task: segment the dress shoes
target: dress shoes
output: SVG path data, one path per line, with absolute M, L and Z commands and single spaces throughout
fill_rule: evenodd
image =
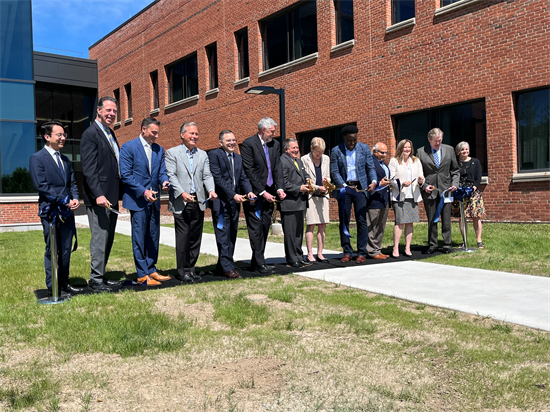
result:
M 123 282 L 114 280 L 106 279 L 105 279 L 104 278 L 103 283 L 110 287 L 121 287 Z
M 231 279 L 242 279 L 242 277 L 238 271 L 236 270 L 231 270 L 224 273 L 225 276 Z
M 378 254 L 371 257 L 374 259 L 379 259 L 377 260 L 383 259 L 387 259 L 388 256 L 383 254 Z
M 442 249 L 442 253 L 447 254 L 452 253 L 452 248 L 450 247 L 443 247 Z
M 404 255 L 407 257 L 411 257 L 414 255 L 412 253 L 408 254 L 409 253 L 404 252 Z
M 425 254 L 435 254 L 433 253 L 437 252 L 437 248 L 433 247 L 430 247 L 429 249 L 422 253 Z
M 309 257 L 306 257 L 304 260 L 304 262 L 311 264 L 318 263 L 316 259 L 315 258 L 312 260 L 309 259 Z
M 391 253 L 390 258 L 395 259 L 399 259 L 399 255 L 395 256 L 395 254 L 394 256 L 392 251 L 392 255 Z
M 310 266 L 314 263 L 317 263 L 315 262 L 311 262 L 308 260 L 303 260 L 299 262 L 304 266 Z
M 88 284 L 89 287 L 93 290 L 99 292 L 112 292 L 112 290 L 106 283 L 93 281 L 89 281 Z
M 67 293 L 72 294 L 76 294 L 80 293 L 84 291 L 84 287 L 80 287 L 74 286 L 70 284 L 65 284 L 61 286 L 61 289 Z
M 158 272 L 154 272 L 148 275 L 155 280 L 160 282 L 165 281 L 171 280 L 171 277 L 169 276 L 160 275 Z
M 352 260 L 352 256 L 350 255 L 345 255 L 341 260 L 341 262 L 346 263 L 350 262 Z
M 64 291 L 62 288 L 59 292 L 58 297 L 61 298 L 67 298 L 72 296 L 72 294 L 70 292 Z M 53 296 L 53 293 L 52 288 L 47 288 L 48 290 L 48 296 Z
M 274 268 L 273 266 L 269 265 L 259 265 L 255 267 L 255 271 L 261 274 L 270 274 L 272 273 L 272 269 L 270 269 L 270 267 Z
M 356 259 L 356 263 L 359 264 L 365 263 L 366 261 L 366 257 L 362 255 L 359 255 Z
M 295 269 L 300 269 L 306 266 L 306 265 L 303 264 L 302 261 L 296 261 L 298 262 L 288 263 L 287 265 L 288 267 L 297 268 Z
M 175 276 L 176 279 L 182 282 L 189 283 L 193 283 L 194 281 L 195 280 L 191 277 L 190 273 L 185 273 L 182 276 L 178 274 L 176 275 Z
M 316 257 L 316 260 L 321 263 L 329 263 L 328 259 L 322 259 L 318 257 Z
M 200 275 L 199 275 L 194 272 L 190 272 L 189 274 L 192 279 L 196 281 L 196 280 L 200 280 L 201 279 Z
M 149 286 L 156 286 L 161 285 L 161 282 L 158 281 L 154 279 L 149 275 L 147 275 L 137 279 L 137 283 L 140 285 Z

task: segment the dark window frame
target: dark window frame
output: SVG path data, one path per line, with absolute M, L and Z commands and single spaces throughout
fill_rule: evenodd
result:
M 209 90 L 217 89 L 219 85 L 218 80 L 218 62 L 217 43 L 215 42 L 210 44 L 205 47 L 208 62 L 209 74 Z
M 120 99 L 120 88 L 116 88 L 118 89 L 113 90 L 113 96 L 116 100 L 117 101 L 116 105 L 117 111 L 116 123 L 120 123 L 121 121 Z
M 174 103 L 195 96 L 199 94 L 198 85 L 198 67 L 197 52 L 195 51 L 176 61 L 165 66 L 165 69 L 168 83 L 169 99 L 169 104 Z M 181 83 L 182 87 L 181 92 L 182 97 L 177 100 L 174 96 L 174 84 L 180 81 L 174 79 L 174 68 L 181 68 Z M 192 67 L 193 73 L 190 74 L 188 64 L 193 65 L 194 62 L 194 67 Z M 192 81 L 194 78 L 195 82 Z M 178 90 L 178 95 L 180 94 Z
M 238 80 L 246 78 L 250 76 L 249 61 L 248 38 L 248 28 L 246 27 L 234 33 L 237 47 L 238 73 Z
M 151 84 L 152 88 L 153 106 L 153 110 L 159 109 L 160 103 L 159 91 L 158 80 L 158 70 L 156 70 L 152 72 L 151 71 L 150 76 Z
M 394 25 L 404 21 L 408 20 L 416 16 L 416 0 L 391 0 L 391 24 Z M 400 15 L 403 12 L 400 8 L 404 6 L 407 2 L 412 2 L 414 6 L 413 12 L 412 16 L 404 16 L 407 18 L 401 18 Z
M 296 133 L 296 138 L 298 142 L 300 150 L 300 156 L 304 156 L 310 152 L 311 140 L 315 137 L 322 137 L 326 145 L 324 154 L 330 157 L 333 148 L 344 142 L 341 133 L 342 128 L 347 125 L 352 125 L 357 126 L 357 122 L 351 122 L 314 130 L 309 130 Z
M 124 87 L 125 92 L 126 96 L 127 108 L 127 115 L 126 119 L 130 119 L 133 118 L 132 96 L 132 90 L 131 83 L 127 83 Z
M 440 3 L 440 7 L 444 7 L 454 3 L 456 3 L 464 0 L 441 0 Z
M 340 44 L 354 39 L 354 19 L 353 0 L 334 0 L 335 17 L 336 31 L 336 44 Z M 351 22 L 351 30 L 352 34 L 351 37 L 343 35 L 342 31 L 344 22 Z M 344 1 L 351 3 L 352 14 L 349 15 L 342 13 L 342 2 Z

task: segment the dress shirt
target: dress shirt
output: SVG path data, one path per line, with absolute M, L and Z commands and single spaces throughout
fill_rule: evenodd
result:
M 114 138 L 110 132 L 109 128 L 105 128 L 97 119 L 95 121 L 99 126 L 103 132 L 110 146 L 112 146 L 115 152 L 117 160 L 118 162 L 119 156 L 119 151 L 118 147 L 116 143 L 114 143 Z M 109 135 L 110 133 L 113 139 L 113 145 L 109 140 Z
M 379 161 L 381 166 L 385 172 L 386 176 L 386 178 L 389 178 L 389 169 L 384 161 L 380 160 Z
M 439 159 L 439 163 L 438 168 L 441 164 L 442 160 L 442 154 L 441 145 L 440 148 L 438 150 L 434 150 L 433 147 L 430 146 L 430 147 L 432 151 L 433 156 L 434 154 L 434 162 L 435 160 L 435 153 L 437 153 Z
M 193 150 L 189 150 L 184 144 L 185 149 L 185 153 L 187 154 L 189 162 L 191 173 L 191 193 L 195 193 L 196 191 L 194 180 L 194 179 L 193 157 L 196 152 L 196 148 L 193 148 Z
M 347 181 L 356 181 L 357 179 L 356 168 L 355 164 L 356 156 L 356 152 L 355 148 L 351 151 L 349 151 L 346 147 L 346 152 L 347 174 Z
M 64 168 L 63 161 L 62 163 L 60 156 L 58 162 L 58 158 L 56 155 L 57 151 L 48 146 L 44 146 L 48 152 L 52 157 L 54 161 L 63 171 L 63 173 L 65 169 Z

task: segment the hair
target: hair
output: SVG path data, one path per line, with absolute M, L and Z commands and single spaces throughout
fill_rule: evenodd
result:
M 116 98 L 109 96 L 105 96 L 100 99 L 98 103 L 98 109 L 102 109 L 104 106 L 104 102 L 106 101 L 110 101 L 114 103 L 118 106 L 118 102 Z
M 395 158 L 397 159 L 399 164 L 402 164 L 403 158 L 403 153 L 404 147 L 406 143 L 409 143 L 411 147 L 411 153 L 410 157 L 413 161 L 413 163 L 417 161 L 418 159 L 414 155 L 414 147 L 412 141 L 407 139 L 400 140 L 397 146 Z
M 141 124 L 141 128 L 147 128 L 152 124 L 156 125 L 156 126 L 160 127 L 161 122 L 155 118 L 151 117 L 148 117 L 144 118 Z
M 358 133 L 359 129 L 354 125 L 347 125 L 343 127 L 341 131 L 342 136 L 344 137 L 349 134 L 354 134 Z
M 285 140 L 283 144 L 283 147 L 285 150 L 290 148 L 290 143 L 295 142 L 297 143 L 297 140 L 294 138 L 289 138 Z
M 311 150 L 313 150 L 319 148 L 323 150 L 323 152 L 324 152 L 326 148 L 326 144 L 324 140 L 322 138 L 318 137 L 314 137 L 311 142 L 310 146 Z
M 226 129 L 222 130 L 219 134 L 219 141 L 223 141 L 224 136 L 227 134 L 233 134 L 233 132 L 232 131 L 228 129 Z
M 455 153 L 458 159 L 460 156 L 460 154 L 464 147 L 467 146 L 470 148 L 469 142 L 463 141 L 459 143 L 458 143 L 455 149 Z
M 441 129 L 437 128 L 432 128 L 428 133 L 428 140 L 430 140 L 430 141 L 435 137 L 439 136 L 443 136 L 443 132 Z
M 277 127 L 277 123 L 272 119 L 268 117 L 265 117 L 261 119 L 258 124 L 258 130 L 260 133 L 262 129 L 265 128 L 269 128 L 272 126 Z
M 185 133 L 188 126 L 193 126 L 197 127 L 197 124 L 194 122 L 187 122 L 183 124 L 180 129 L 180 133 Z
M 60 121 L 56 120 L 50 120 L 52 121 L 47 121 L 41 125 L 41 128 L 43 133 L 43 137 L 46 135 L 52 136 L 51 135 L 54 126 L 59 126 L 63 128 L 63 124 Z

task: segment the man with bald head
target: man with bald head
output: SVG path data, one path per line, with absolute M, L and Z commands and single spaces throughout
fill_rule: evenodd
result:
M 389 209 L 389 169 L 386 163 L 388 151 L 386 144 L 379 142 L 375 144 L 372 153 L 374 166 L 377 178 L 377 188 L 375 192 L 370 195 L 367 201 L 367 213 L 368 235 L 367 252 L 369 257 L 375 259 L 387 259 L 388 255 L 383 254 L 381 250 Z

